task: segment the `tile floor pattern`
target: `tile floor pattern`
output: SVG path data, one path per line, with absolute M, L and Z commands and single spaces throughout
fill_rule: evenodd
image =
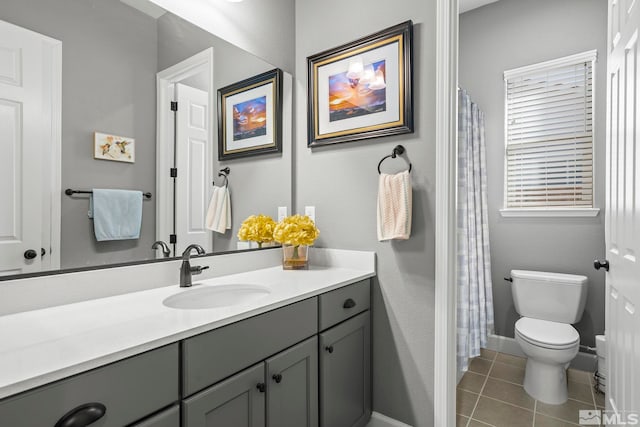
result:
M 523 385 L 526 359 L 483 349 L 481 355 L 471 361 L 468 372 L 466 372 L 457 387 L 457 427 L 480 427 L 484 426 L 505 427 L 569 427 L 578 425 L 578 410 L 583 409 L 604 409 L 604 395 L 593 391 L 592 373 L 569 369 L 568 374 L 568 385 L 569 399 L 564 405 L 548 405 L 533 399 L 525 392 Z

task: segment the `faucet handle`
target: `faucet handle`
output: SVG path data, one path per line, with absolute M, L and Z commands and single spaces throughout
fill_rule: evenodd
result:
M 200 274 L 201 274 L 203 270 L 205 270 L 209 268 L 209 266 L 191 266 L 190 269 L 191 274 L 195 275 Z

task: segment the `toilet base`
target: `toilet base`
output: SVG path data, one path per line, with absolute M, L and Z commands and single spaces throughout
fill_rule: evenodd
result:
M 565 364 L 550 364 L 534 360 L 530 356 L 527 360 L 525 373 L 524 386 L 525 391 L 533 398 L 547 404 L 562 404 L 566 402 L 568 398 L 566 371 Z

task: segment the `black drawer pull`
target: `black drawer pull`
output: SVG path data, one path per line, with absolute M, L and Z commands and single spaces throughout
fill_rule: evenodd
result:
M 265 383 L 258 383 L 257 386 L 257 390 L 258 388 L 259 392 L 264 393 L 266 391 L 266 387 Z
M 330 346 L 326 346 L 325 349 L 327 352 L 332 353 L 333 353 L 334 349 L 334 348 L 331 344 Z
M 55 427 L 86 427 L 103 417 L 106 412 L 106 407 L 102 403 L 92 402 L 78 406 L 67 413 L 55 424 Z
M 594 260 L 594 267 L 596 270 L 600 270 L 600 268 L 604 268 L 604 270 L 608 272 L 610 267 L 609 261 L 607 260 Z
M 356 306 L 356 302 L 353 299 L 349 298 L 344 302 L 343 307 L 343 308 L 348 309 L 352 308 Z
M 282 375 L 280 374 L 276 374 L 272 376 L 273 380 L 277 383 L 280 383 L 282 380 Z

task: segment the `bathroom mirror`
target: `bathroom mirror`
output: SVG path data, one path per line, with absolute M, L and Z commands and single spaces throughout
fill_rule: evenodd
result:
M 200 243 L 213 254 L 251 247 L 238 241 L 236 233 L 243 219 L 252 214 L 265 213 L 277 219 L 278 206 L 291 207 L 291 74 L 282 73 L 283 151 L 218 162 L 217 97 L 218 89 L 279 67 L 271 64 L 145 0 L 3 0 L 0 4 L 0 91 L 0 114 L 4 160 L 0 160 L 3 205 L 0 209 L 0 275 L 5 278 L 44 271 L 92 267 L 163 258 L 163 251 L 151 249 L 156 239 L 170 243 L 170 234 L 177 234 L 177 244 L 169 245 L 173 256 L 190 243 Z M 89 193 L 65 194 L 65 190 L 90 191 L 94 188 L 138 190 L 151 195 L 143 199 L 142 222 L 139 239 L 97 241 L 89 214 Z M 220 234 L 205 230 L 203 222 L 213 187 L 228 182 L 231 198 L 231 228 Z M 110 136 L 122 151 L 100 151 Z M 174 135 L 201 127 L 204 131 L 177 139 L 174 151 Z M 24 90 L 25 99 L 10 100 L 17 89 Z M 171 102 L 179 99 L 187 102 L 172 112 Z M 170 169 L 177 166 L 177 178 L 176 191 Z M 37 115 L 30 104 L 37 97 Z M 227 179 L 217 175 L 227 167 Z M 29 138 L 38 142 L 22 145 Z

